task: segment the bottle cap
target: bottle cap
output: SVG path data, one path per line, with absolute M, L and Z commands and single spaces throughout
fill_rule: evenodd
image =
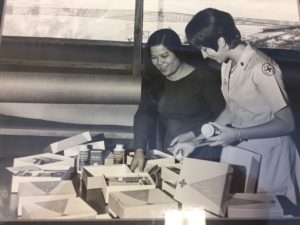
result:
M 212 137 L 214 135 L 215 131 L 215 129 L 213 125 L 209 124 L 204 124 L 201 128 L 201 132 L 204 137 L 209 138 L 207 137 Z
M 116 146 L 114 150 L 117 151 L 124 151 L 125 149 L 124 150 L 124 145 L 122 144 L 116 144 Z

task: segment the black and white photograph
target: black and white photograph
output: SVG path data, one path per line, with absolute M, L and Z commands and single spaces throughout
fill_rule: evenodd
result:
M 8 0 L 0 0 L 0 224 L 88 224 L 168 225 L 300 225 L 300 0 Z M 43 191 L 47 187 L 51 187 L 51 191 Z

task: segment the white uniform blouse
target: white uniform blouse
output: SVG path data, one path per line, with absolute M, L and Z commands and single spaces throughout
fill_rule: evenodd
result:
M 288 98 L 284 88 L 281 71 L 278 65 L 269 57 L 260 51 L 248 45 L 247 46 L 234 71 L 231 71 L 232 61 L 222 64 L 222 92 L 232 116 L 233 126 L 240 128 L 252 127 L 263 124 L 270 121 L 274 118 L 274 114 L 288 105 Z M 257 192 L 271 192 L 280 195 L 286 195 L 292 202 L 296 203 L 296 183 L 300 184 L 300 162 L 296 147 L 292 140 L 288 136 L 260 139 L 253 139 L 241 142 L 238 146 L 258 153 L 262 155 Z

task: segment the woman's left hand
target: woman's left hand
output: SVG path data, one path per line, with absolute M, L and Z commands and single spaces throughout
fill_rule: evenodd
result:
M 212 122 L 209 124 L 211 124 L 216 127 L 220 130 L 220 134 L 219 135 L 207 138 L 208 142 L 209 142 L 209 146 L 218 146 L 220 145 L 225 146 L 230 144 L 234 142 L 239 140 L 239 132 L 237 128 L 228 127 L 217 124 L 217 123 Z

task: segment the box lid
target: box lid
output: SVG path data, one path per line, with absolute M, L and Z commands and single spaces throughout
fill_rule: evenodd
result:
M 194 205 L 200 208 L 205 209 L 219 215 L 224 216 L 226 207 L 226 202 L 229 196 L 229 192 L 232 169 L 228 164 L 196 159 L 188 158 L 184 158 L 183 161 L 175 193 L 174 198 L 180 202 Z

